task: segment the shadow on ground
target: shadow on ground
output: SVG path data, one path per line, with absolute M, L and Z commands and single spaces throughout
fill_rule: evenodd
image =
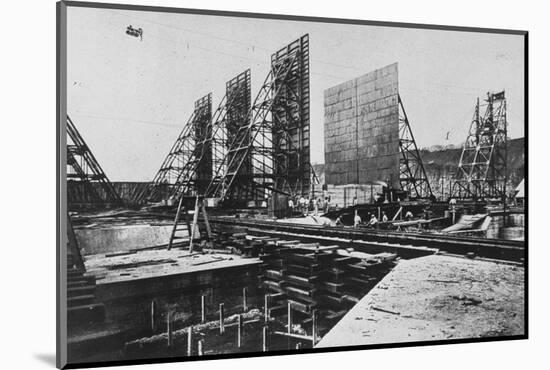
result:
M 39 360 L 46 364 L 51 366 L 54 367 L 56 366 L 56 358 L 55 354 L 34 354 L 34 357 Z

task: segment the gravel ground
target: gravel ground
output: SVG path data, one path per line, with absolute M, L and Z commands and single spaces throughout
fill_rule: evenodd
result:
M 326 347 L 435 340 L 524 335 L 524 268 L 520 266 L 441 255 L 434 255 L 415 259 L 402 261 L 367 295 L 318 343 L 316 347 Z

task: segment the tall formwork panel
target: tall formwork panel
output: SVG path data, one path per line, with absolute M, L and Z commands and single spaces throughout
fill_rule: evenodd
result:
M 263 204 L 269 193 L 296 194 L 308 194 L 310 179 L 309 148 L 309 36 L 304 35 L 272 55 L 271 67 L 251 105 L 244 119 L 233 126 L 232 138 L 227 140 L 227 152 L 206 191 L 205 196 L 209 198 L 215 198 L 222 202 L 229 202 L 235 205 L 240 204 Z
M 149 185 L 137 191 L 133 196 L 133 203 L 140 204 L 146 202 L 156 202 L 176 197 L 195 189 L 198 184 L 208 184 L 212 176 L 212 148 L 210 143 L 201 143 L 200 135 L 204 133 L 212 117 L 212 97 L 210 93 L 195 101 L 193 112 L 164 160 L 155 176 Z M 197 145 L 206 152 L 205 159 L 201 159 L 198 164 L 192 162 L 196 159 L 194 155 L 197 151 Z M 191 179 L 187 178 L 185 169 L 192 166 L 200 171 L 194 173 Z M 186 181 L 188 186 L 182 186 Z
M 250 145 L 252 138 L 249 131 L 245 129 L 249 124 L 250 118 L 248 114 L 251 108 L 251 81 L 250 68 L 244 72 L 230 80 L 226 84 L 226 94 L 227 98 L 226 111 L 227 109 L 225 126 L 226 138 L 225 152 L 227 153 L 227 147 L 233 142 L 241 142 L 246 146 Z M 252 183 L 252 153 L 247 154 L 238 169 L 238 162 L 234 160 L 236 153 L 231 151 L 228 155 L 228 159 L 227 163 L 231 172 L 235 172 L 241 186 L 233 188 L 227 198 L 236 199 L 254 199 L 254 187 Z M 222 163 L 217 163 L 218 167 Z
M 230 130 L 234 133 L 236 126 L 238 131 L 248 125 L 241 123 L 247 120 L 243 118 L 243 111 L 247 112 L 250 104 L 246 89 L 250 90 L 250 71 L 246 70 L 230 81 L 228 91 L 221 100 L 216 110 L 212 114 L 212 103 L 210 95 L 201 98 L 195 104 L 195 112 L 188 128 L 183 131 L 188 132 L 184 147 L 187 154 L 185 162 L 178 170 L 177 178 L 171 193 L 173 197 L 204 195 L 209 185 L 219 183 L 220 179 L 219 174 L 223 172 L 226 167 L 224 160 L 228 152 L 227 148 L 228 142 L 225 128 L 230 120 Z M 233 139 L 239 135 L 235 134 Z
M 311 178 L 310 173 L 311 169 L 310 162 L 310 92 L 309 49 L 309 36 L 307 34 L 271 55 L 272 67 L 283 60 L 288 59 L 289 55 L 296 55 L 296 59 L 292 66 L 286 79 L 274 79 L 274 91 L 278 91 L 272 109 L 272 126 L 271 131 L 273 150 L 273 170 L 274 188 L 288 194 L 308 196 Z
M 212 119 L 212 95 L 208 94 L 195 102 L 195 111 L 200 112 L 197 118 L 194 122 L 194 133 L 195 151 L 202 152 L 203 154 L 198 161 L 195 176 L 195 191 L 201 195 L 212 179 L 213 167 L 213 157 L 212 140 L 205 140 L 202 138 L 210 138 L 212 135 L 212 125 L 210 124 Z
M 324 92 L 325 118 L 325 148 L 326 182 L 334 185 L 388 183 L 395 188 L 399 187 L 400 150 L 399 145 L 399 112 L 398 73 L 397 62 L 328 89 Z
M 342 185 L 375 185 L 386 184 L 395 189 L 400 189 L 406 193 L 408 197 L 416 199 L 430 197 L 432 193 L 422 161 L 398 90 L 398 64 L 394 63 L 326 90 L 324 95 L 325 115 L 325 149 L 326 183 L 337 186 Z

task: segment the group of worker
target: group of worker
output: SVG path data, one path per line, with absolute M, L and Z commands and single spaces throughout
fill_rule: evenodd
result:
M 298 210 L 303 216 L 308 215 L 310 211 L 314 211 L 314 215 L 317 215 L 322 212 L 327 213 L 329 210 L 331 197 L 329 195 L 323 199 L 320 197 L 316 199 L 310 198 L 306 198 L 302 196 L 294 198 L 289 196 L 288 203 L 288 207 L 290 215 L 294 214 L 295 210 Z
M 374 228 L 378 226 L 379 220 L 374 214 L 368 213 L 367 217 L 368 221 L 365 226 Z M 356 228 L 363 224 L 363 220 L 356 209 L 354 215 L 353 224 L 354 228 Z M 387 214 L 383 210 L 382 212 L 381 221 L 385 223 L 389 221 Z M 411 211 L 407 211 L 405 217 L 406 220 L 412 220 L 414 216 Z M 343 225 L 342 219 L 343 215 L 340 215 L 335 222 L 338 227 Z
M 324 197 L 324 201 L 320 196 L 316 199 L 302 196 L 298 197 L 288 197 L 288 209 L 289 217 L 292 217 L 297 210 L 299 212 L 306 217 L 312 210 L 316 216 L 323 212 L 326 213 L 329 211 L 331 203 L 331 197 L 329 195 Z M 380 221 L 386 223 L 389 221 L 388 217 L 385 211 L 381 211 L 381 216 L 379 210 L 379 216 L 381 220 L 378 219 L 375 214 L 368 213 L 366 226 L 369 227 L 375 228 Z M 356 229 L 359 225 L 363 224 L 363 220 L 356 209 L 355 211 L 353 220 L 353 224 Z M 408 210 L 405 215 L 405 220 L 412 220 L 413 216 L 412 211 Z M 336 220 L 336 225 L 343 225 L 342 220 L 342 214 Z M 354 197 L 352 201 L 353 206 L 357 206 L 357 197 Z
M 373 214 L 368 213 L 367 217 L 368 221 L 366 225 L 368 227 L 376 227 L 379 222 L 378 218 Z M 354 227 L 357 228 L 362 222 L 362 220 L 358 213 L 357 209 L 355 212 L 354 219 Z M 381 218 L 382 222 L 388 222 L 388 218 L 385 212 L 383 210 Z

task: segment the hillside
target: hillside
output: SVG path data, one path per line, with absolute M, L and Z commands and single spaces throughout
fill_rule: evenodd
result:
M 434 150 L 422 149 L 420 152 L 425 168 L 434 192 L 439 193 L 443 191 L 448 191 L 448 187 L 450 183 L 449 179 L 453 176 L 456 171 L 461 154 L 463 148 L 453 148 L 449 149 Z M 508 143 L 508 157 L 510 186 L 516 187 L 524 177 L 525 151 L 525 138 L 512 139 Z M 313 164 L 314 170 L 322 185 L 325 181 L 325 175 L 324 164 Z

